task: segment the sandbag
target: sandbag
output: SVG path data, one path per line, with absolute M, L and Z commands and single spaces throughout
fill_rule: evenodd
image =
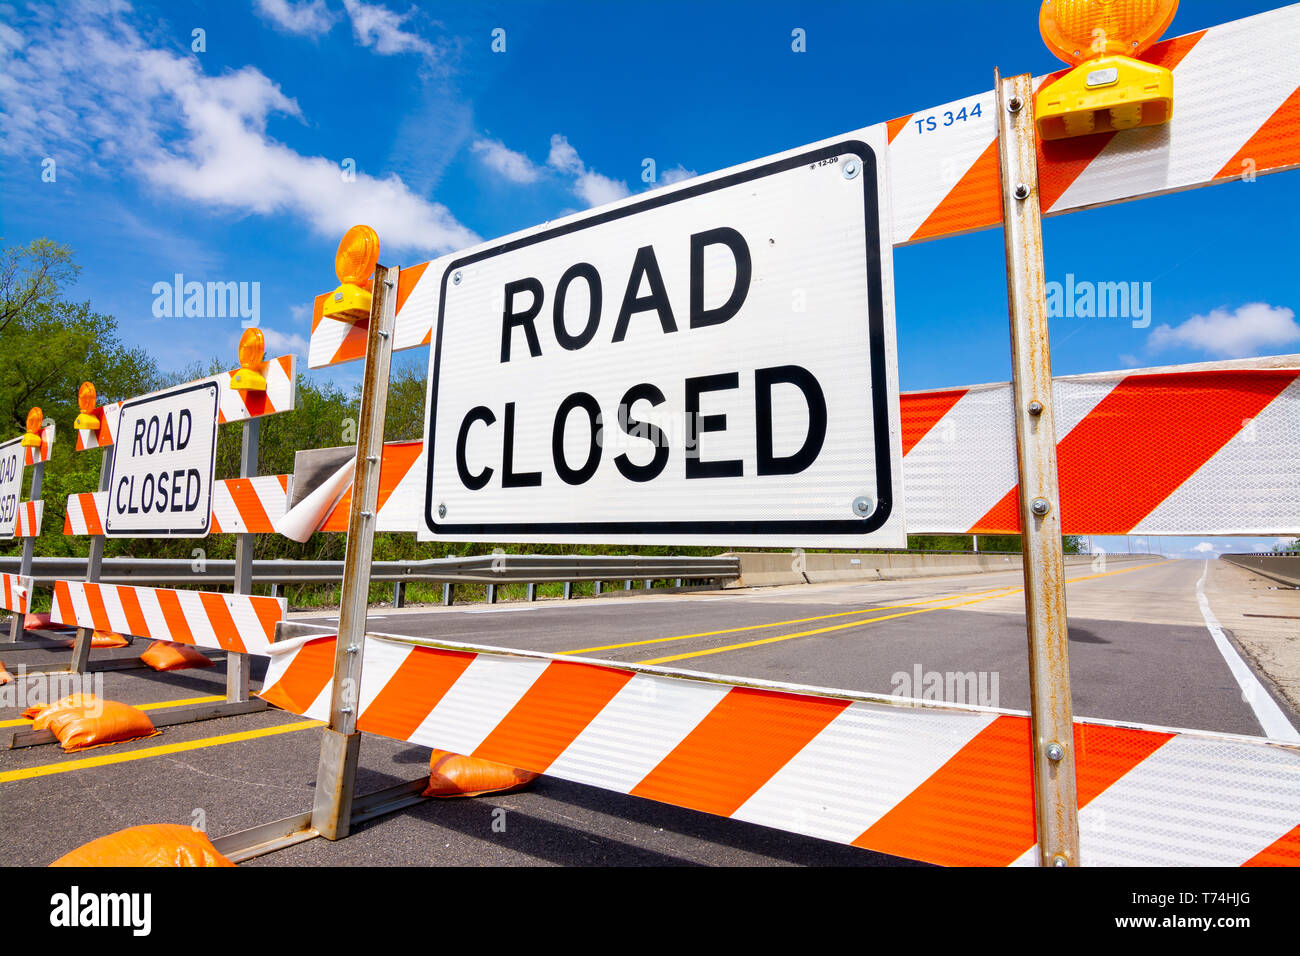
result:
M 34 720 L 33 729 L 40 730 L 48 729 L 49 719 L 60 710 L 69 709 L 84 713 L 95 713 L 102 707 L 102 703 L 98 697 L 92 694 L 78 692 L 51 703 L 37 703 L 25 709 L 21 715 L 25 718 Z
M 99 699 L 89 694 L 75 694 L 40 711 L 35 718 L 33 730 L 48 729 L 59 740 L 64 752 L 73 752 L 124 741 L 148 738 L 158 734 L 148 716 L 141 711 L 124 703 Z
M 47 613 L 30 613 L 25 615 L 23 628 L 26 630 L 32 630 L 48 628 L 52 626 L 51 614 Z
M 423 795 L 435 797 L 477 796 L 487 793 L 504 793 L 524 788 L 533 782 L 539 774 L 496 762 L 434 749 L 430 761 L 430 781 Z
M 157 671 L 172 671 L 213 666 L 215 662 L 191 646 L 164 641 L 156 641 L 139 657 L 145 664 Z
M 6 669 L 2 661 L 0 661 L 0 686 L 13 682 L 13 677 Z
M 206 834 L 182 824 L 149 824 L 129 828 L 96 839 L 51 862 L 50 867 L 232 867 L 236 865 L 218 852 Z
M 91 648 L 115 648 L 128 646 L 131 642 L 118 633 L 96 630 L 92 633 Z M 75 639 L 64 642 L 64 647 L 75 647 Z

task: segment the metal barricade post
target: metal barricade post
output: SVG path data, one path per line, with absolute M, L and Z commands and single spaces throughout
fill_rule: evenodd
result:
M 1040 865 L 1066 866 L 1079 863 L 1078 811 L 1075 775 L 1072 702 L 1069 672 L 1064 563 L 1060 520 L 1053 396 L 1033 113 L 1032 78 L 1027 74 L 1003 79 L 995 73 L 999 152 L 1010 315 L 1011 346 L 1026 613 L 1028 638 L 1035 807 Z
M 350 829 L 360 735 L 356 727 L 370 582 L 369 570 L 372 559 L 394 322 L 398 269 L 376 266 L 361 401 L 340 606 L 339 627 L 336 642 L 329 726 L 323 731 L 311 825 L 319 834 L 333 840 L 345 837 Z

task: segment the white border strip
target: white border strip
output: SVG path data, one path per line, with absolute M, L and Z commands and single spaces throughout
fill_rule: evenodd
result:
M 1282 710 L 1227 638 L 1211 609 L 1204 591 L 1204 584 L 1208 576 L 1209 560 L 1207 559 L 1196 588 L 1197 602 L 1207 627 L 1221 655 L 1227 664 L 1242 691 L 1242 698 L 1250 705 L 1266 736 L 1271 740 L 1294 744 L 1300 743 L 1300 734 L 1287 718 Z

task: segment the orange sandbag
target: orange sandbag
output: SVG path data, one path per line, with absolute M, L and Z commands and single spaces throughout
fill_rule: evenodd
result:
M 532 783 L 540 774 L 512 767 L 506 764 L 434 749 L 431 756 L 429 785 L 422 795 L 438 797 L 475 796 L 487 793 L 500 793 L 521 789 Z
M 83 699 L 73 703 L 59 702 L 37 716 L 33 729 L 48 729 L 58 738 L 65 752 L 72 752 L 106 745 L 117 742 L 151 737 L 159 734 L 145 713 L 129 705 L 113 701 L 100 700 L 90 695 L 72 695 Z
M 114 648 L 128 646 L 131 642 L 118 633 L 96 630 L 92 633 L 91 648 Z M 75 646 L 75 639 L 64 642 L 64 646 L 69 647 Z
M 13 682 L 13 677 L 4 666 L 3 662 L 0 660 L 0 686 Z
M 213 661 L 191 646 L 164 641 L 155 641 L 141 656 L 141 660 L 156 671 L 173 671 L 191 668 L 209 667 L 214 665 Z
M 95 695 L 87 693 L 75 693 L 52 703 L 36 703 L 23 711 L 22 716 L 35 721 L 32 729 L 41 730 L 48 729 L 50 719 L 61 710 L 71 710 L 81 713 L 96 713 L 102 706 L 102 702 Z
M 150 824 L 128 828 L 89 842 L 51 863 L 50 867 L 234 867 L 233 863 L 218 852 L 206 834 L 181 824 Z
M 49 613 L 28 613 L 24 619 L 24 630 L 30 630 L 47 628 L 52 625 L 51 616 Z

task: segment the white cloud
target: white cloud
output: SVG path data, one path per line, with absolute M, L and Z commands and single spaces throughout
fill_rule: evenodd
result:
M 1153 329 L 1147 341 L 1148 350 L 1155 352 L 1178 348 L 1196 349 L 1217 357 L 1240 358 L 1278 349 L 1300 341 L 1300 328 L 1291 309 L 1260 303 L 1249 303 L 1234 310 L 1216 309 L 1205 315 L 1196 315 L 1176 326 L 1163 324 Z
M 1190 550 L 1196 553 L 1215 553 L 1216 549 L 1214 545 L 1209 542 L 1200 542 Z
M 666 171 L 660 174 L 658 178 L 658 184 L 662 186 L 666 186 L 695 177 L 699 174 L 694 170 L 689 170 L 678 164 L 677 166 Z
M 295 3 L 291 0 L 254 0 L 257 12 L 280 28 L 290 33 L 308 36 L 320 36 L 329 32 L 339 17 L 326 6 L 324 0 L 301 0 Z
M 576 150 L 562 134 L 552 134 L 547 164 L 560 172 L 574 177 L 573 192 L 590 207 L 617 200 L 631 194 L 626 182 L 610 178 L 587 168 Z
M 261 329 L 264 336 L 267 348 L 266 356 L 275 357 L 287 354 L 293 354 L 304 357 L 308 354 L 309 344 L 308 340 L 298 333 L 284 333 L 262 324 Z
M 0 153 L 60 156 L 60 174 L 86 172 L 106 178 L 132 174 L 162 193 L 235 214 L 291 215 L 322 236 L 334 238 L 358 221 L 374 225 L 386 247 L 437 254 L 471 245 L 479 240 L 442 205 L 413 192 L 396 174 L 380 178 L 358 171 L 353 181 L 345 181 L 336 160 L 301 154 L 266 134 L 268 117 L 278 114 L 302 118 L 301 108 L 276 83 L 252 66 L 213 77 L 204 72 L 198 59 L 149 46 L 117 9 L 70 5 L 57 11 L 40 10 L 26 32 L 26 46 L 9 57 L 0 90 Z M 13 50 L 12 38 L 0 37 Z
M 435 50 L 429 42 L 417 34 L 402 29 L 403 24 L 416 12 L 415 8 L 405 14 L 398 14 L 381 5 L 365 3 L 360 0 L 343 0 L 344 6 L 351 20 L 357 41 L 364 47 L 373 47 L 376 52 L 382 55 L 394 55 L 406 53 L 419 53 L 431 59 L 435 58 Z
M 484 164 L 513 183 L 526 184 L 538 181 L 543 171 L 524 154 L 511 150 L 499 141 L 480 138 L 472 143 L 471 150 L 480 155 Z
M 576 150 L 567 140 L 565 136 L 557 133 L 552 135 L 550 142 L 550 150 L 547 162 L 550 166 L 564 173 L 576 176 L 581 174 L 585 171 L 585 167 Z
M 623 198 L 630 194 L 627 184 L 589 170 L 578 176 L 574 186 L 574 192 L 590 206 L 596 206 Z
M 1273 547 L 1277 548 L 1292 549 L 1296 547 L 1298 539 L 1294 537 L 1278 537 L 1273 543 Z

